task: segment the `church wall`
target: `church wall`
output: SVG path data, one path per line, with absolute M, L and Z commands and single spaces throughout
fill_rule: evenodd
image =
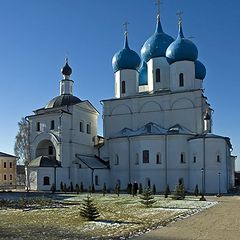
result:
M 159 58 L 154 58 L 149 60 L 147 64 L 148 66 L 148 81 L 149 91 L 155 91 L 159 89 L 169 89 L 170 85 L 169 79 L 170 75 L 170 69 L 169 64 L 166 59 L 165 57 L 157 57 Z M 160 69 L 160 82 L 156 82 L 156 69 Z
M 202 91 L 191 91 L 189 92 L 181 92 L 173 94 L 166 94 L 141 97 L 128 98 L 104 102 L 104 133 L 106 138 L 113 136 L 124 128 L 126 127 L 135 130 L 150 122 L 154 122 L 167 129 L 175 124 L 179 124 L 193 132 L 202 133 L 203 129 L 202 112 L 203 112 L 202 105 Z
M 170 66 L 170 90 L 173 91 L 180 91 L 194 89 L 195 73 L 195 66 L 194 62 L 190 61 L 180 61 L 178 62 L 172 63 Z M 183 72 L 184 86 L 179 86 L 179 75 Z

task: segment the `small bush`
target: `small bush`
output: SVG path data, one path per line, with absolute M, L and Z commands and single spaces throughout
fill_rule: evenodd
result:
M 81 208 L 80 211 L 80 216 L 89 221 L 93 221 L 100 216 L 100 215 L 96 207 L 93 202 L 93 199 L 89 196 L 87 196 L 84 200 L 83 198 L 83 203 Z
M 151 207 L 156 201 L 155 201 L 153 196 L 152 195 L 151 189 L 148 187 L 146 188 L 145 188 L 142 194 L 141 196 L 140 194 L 140 198 L 141 200 L 139 201 L 147 207 Z

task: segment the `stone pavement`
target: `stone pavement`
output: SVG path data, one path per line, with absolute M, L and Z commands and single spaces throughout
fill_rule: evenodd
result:
M 240 240 L 240 196 L 223 196 L 219 198 L 215 197 L 207 197 L 207 200 L 215 200 L 220 202 L 216 205 L 197 214 L 187 218 L 158 229 L 147 233 L 141 236 L 133 238 L 135 240 L 197 240 Z

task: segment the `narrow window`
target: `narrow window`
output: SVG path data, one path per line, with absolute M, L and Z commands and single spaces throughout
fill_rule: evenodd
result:
M 126 93 L 126 85 L 125 81 L 122 81 L 121 84 L 121 90 L 122 94 Z
M 196 163 L 196 156 L 194 156 L 193 159 L 193 163 Z
M 40 122 L 37 122 L 36 125 L 36 130 L 39 131 L 40 131 Z
M 6 182 L 7 178 L 6 174 L 4 174 L 4 175 L 4 179 Z
M 54 147 L 50 146 L 48 148 L 49 155 L 53 155 L 53 148 Z
M 46 175 L 43 179 L 43 185 L 50 185 L 49 177 L 47 176 Z
M 149 163 L 149 150 L 144 150 L 143 153 L 143 163 Z
M 156 70 L 156 82 L 160 82 L 161 77 L 160 73 L 160 69 L 158 67 Z
M 12 162 L 9 163 L 10 168 L 14 167 L 12 166 Z
M 161 164 L 161 154 L 159 153 L 157 153 L 156 158 L 156 164 Z
M 181 153 L 180 160 L 181 163 L 185 163 L 185 154 L 183 153 Z
M 99 185 L 99 179 L 98 175 L 95 175 L 95 185 Z
M 180 73 L 179 76 L 179 87 L 183 87 L 184 85 L 184 77 L 183 73 Z
M 7 165 L 5 161 L 4 163 L 4 167 L 5 169 Z
M 9 175 L 9 180 L 12 180 L 12 174 Z
M 84 132 L 84 122 L 82 121 L 80 121 L 79 128 L 80 132 Z
M 85 126 L 87 127 L 86 132 L 89 134 L 91 134 L 91 124 L 89 123 Z
M 53 130 L 55 129 L 55 123 L 53 119 L 51 122 L 51 124 L 50 129 Z
M 217 155 L 217 162 L 220 162 L 220 155 Z
M 119 157 L 116 153 L 115 158 L 114 164 L 116 165 L 119 165 Z
M 140 154 L 136 153 L 135 165 L 139 165 L 139 155 Z

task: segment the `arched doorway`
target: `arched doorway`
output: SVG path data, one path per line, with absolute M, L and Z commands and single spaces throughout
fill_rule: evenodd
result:
M 36 157 L 35 155 L 36 158 L 40 156 L 49 156 L 56 157 L 56 150 L 53 144 L 50 140 L 44 140 L 42 141 L 38 144 L 38 145 L 36 149 L 36 155 L 35 153 Z

